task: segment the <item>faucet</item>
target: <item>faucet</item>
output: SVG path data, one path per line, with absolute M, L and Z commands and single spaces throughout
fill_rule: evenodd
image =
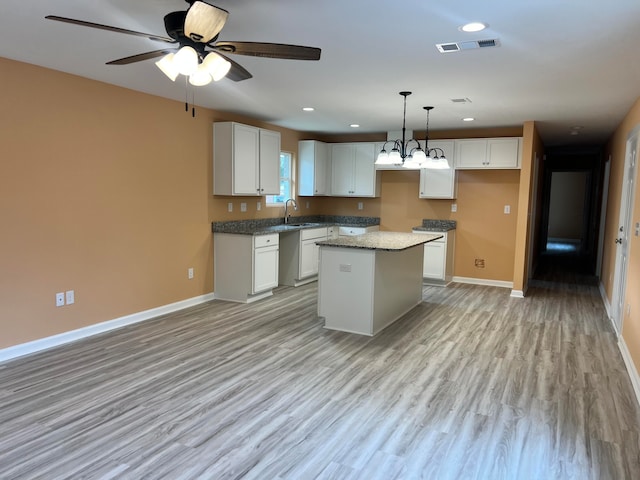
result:
M 296 210 L 298 209 L 297 204 L 295 200 L 291 198 L 290 198 L 285 201 L 284 224 L 288 224 L 290 215 L 287 214 L 288 210 L 288 206 L 289 202 L 291 202 L 295 211 Z

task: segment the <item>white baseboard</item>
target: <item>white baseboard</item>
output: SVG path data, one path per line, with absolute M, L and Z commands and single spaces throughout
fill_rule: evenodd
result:
M 211 293 L 188 299 L 140 312 L 70 331 L 48 337 L 2 349 L 0 349 L 0 362 L 2 362 L 72 342 L 85 338 L 129 325 L 137 323 L 203 303 L 215 299 L 215 295 Z
M 470 284 L 501 287 L 513 289 L 513 282 L 504 281 L 487 279 L 483 279 L 468 277 L 462 277 L 454 276 L 452 279 L 453 282 Z
M 605 309 L 608 318 L 610 323 L 619 338 L 621 336 L 621 332 L 618 332 L 612 315 L 613 315 L 612 307 L 606 294 L 604 286 L 602 282 L 599 283 L 599 290 Z
M 618 336 L 618 346 L 623 358 L 627 371 L 629 375 L 638 404 L 640 405 L 640 377 L 633 361 L 622 336 Z
M 524 298 L 525 295 L 523 290 L 512 290 L 510 296 L 510 297 L 515 298 Z

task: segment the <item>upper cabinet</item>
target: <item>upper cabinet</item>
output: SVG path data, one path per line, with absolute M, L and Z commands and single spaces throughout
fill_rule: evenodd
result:
M 521 137 L 503 137 L 497 138 L 461 139 L 455 141 L 455 169 L 516 169 L 520 168 L 521 162 L 521 145 L 522 141 Z
M 444 153 L 451 167 L 448 169 L 420 169 L 420 181 L 419 198 L 436 199 L 454 199 L 457 195 L 457 178 L 455 168 L 453 168 L 454 156 L 454 140 L 437 140 L 433 141 L 429 141 L 428 147 L 441 149 Z
M 250 196 L 279 195 L 280 191 L 279 179 L 280 157 L 280 133 L 234 122 L 215 122 L 213 126 L 213 175 L 214 195 L 235 195 Z
M 312 140 L 304 140 L 298 142 L 298 194 L 301 196 L 319 196 L 330 195 L 331 177 L 331 166 L 329 152 L 329 146 L 323 142 Z
M 373 143 L 337 143 L 330 145 L 331 171 L 331 195 L 336 196 L 379 197 L 380 183 L 380 178 L 375 169 L 375 147 Z

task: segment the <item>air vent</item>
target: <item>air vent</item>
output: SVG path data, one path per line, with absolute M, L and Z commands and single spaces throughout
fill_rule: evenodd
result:
M 445 53 L 452 52 L 460 50 L 458 44 L 454 43 L 447 43 L 445 44 L 436 44 L 437 49 L 442 53 Z
M 466 103 L 472 103 L 470 99 L 465 97 L 466 98 L 454 98 L 450 100 L 454 103 L 461 103 L 459 104 Z
M 497 47 L 501 45 L 498 39 L 484 39 L 486 40 L 469 41 L 454 43 L 436 44 L 436 48 L 442 53 L 446 53 L 455 52 L 463 50 L 469 50 L 482 48 Z

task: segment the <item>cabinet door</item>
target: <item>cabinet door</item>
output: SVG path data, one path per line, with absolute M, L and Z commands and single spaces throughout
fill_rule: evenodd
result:
M 487 161 L 487 139 L 464 139 L 462 140 L 455 140 L 455 163 L 455 168 L 485 168 Z
M 314 178 L 314 188 L 313 195 L 328 195 L 330 192 L 330 174 L 328 148 L 327 144 L 320 142 L 316 142 L 315 147 Z
M 419 198 L 430 198 L 451 199 L 456 198 L 457 191 L 456 176 L 454 165 L 454 140 L 450 141 L 433 141 L 429 143 L 428 148 L 440 148 L 444 153 L 451 167 L 452 168 L 439 170 L 437 169 L 420 169 L 420 189 Z
M 233 195 L 259 195 L 259 171 L 260 139 L 260 132 L 259 128 L 233 123 Z
M 426 278 L 432 278 L 442 280 L 445 278 L 445 263 L 446 243 L 435 241 L 424 244 L 423 275 Z
M 520 143 L 519 138 L 515 137 L 509 138 L 492 138 L 488 139 L 487 150 L 487 165 L 492 168 L 519 168 L 520 148 Z
M 331 194 L 337 196 L 349 196 L 353 194 L 354 148 L 353 144 L 333 144 L 331 147 L 331 164 L 332 171 Z
M 325 195 L 329 194 L 330 180 L 330 175 L 328 157 L 328 146 L 326 143 L 312 140 L 304 140 L 298 142 L 298 194 L 304 196 Z
M 375 158 L 374 154 L 375 146 L 373 143 L 354 144 L 354 166 L 352 195 L 363 196 L 374 196 L 375 192 Z
M 318 267 L 319 247 L 315 244 L 319 239 L 311 239 L 309 240 L 303 240 L 301 243 L 299 270 L 299 279 L 303 279 L 318 274 Z
M 279 249 L 277 245 L 258 248 L 254 248 L 253 257 L 253 293 L 257 293 L 277 287 L 278 283 Z
M 260 195 L 280 195 L 280 133 L 268 130 L 260 129 L 259 132 L 259 181 Z

